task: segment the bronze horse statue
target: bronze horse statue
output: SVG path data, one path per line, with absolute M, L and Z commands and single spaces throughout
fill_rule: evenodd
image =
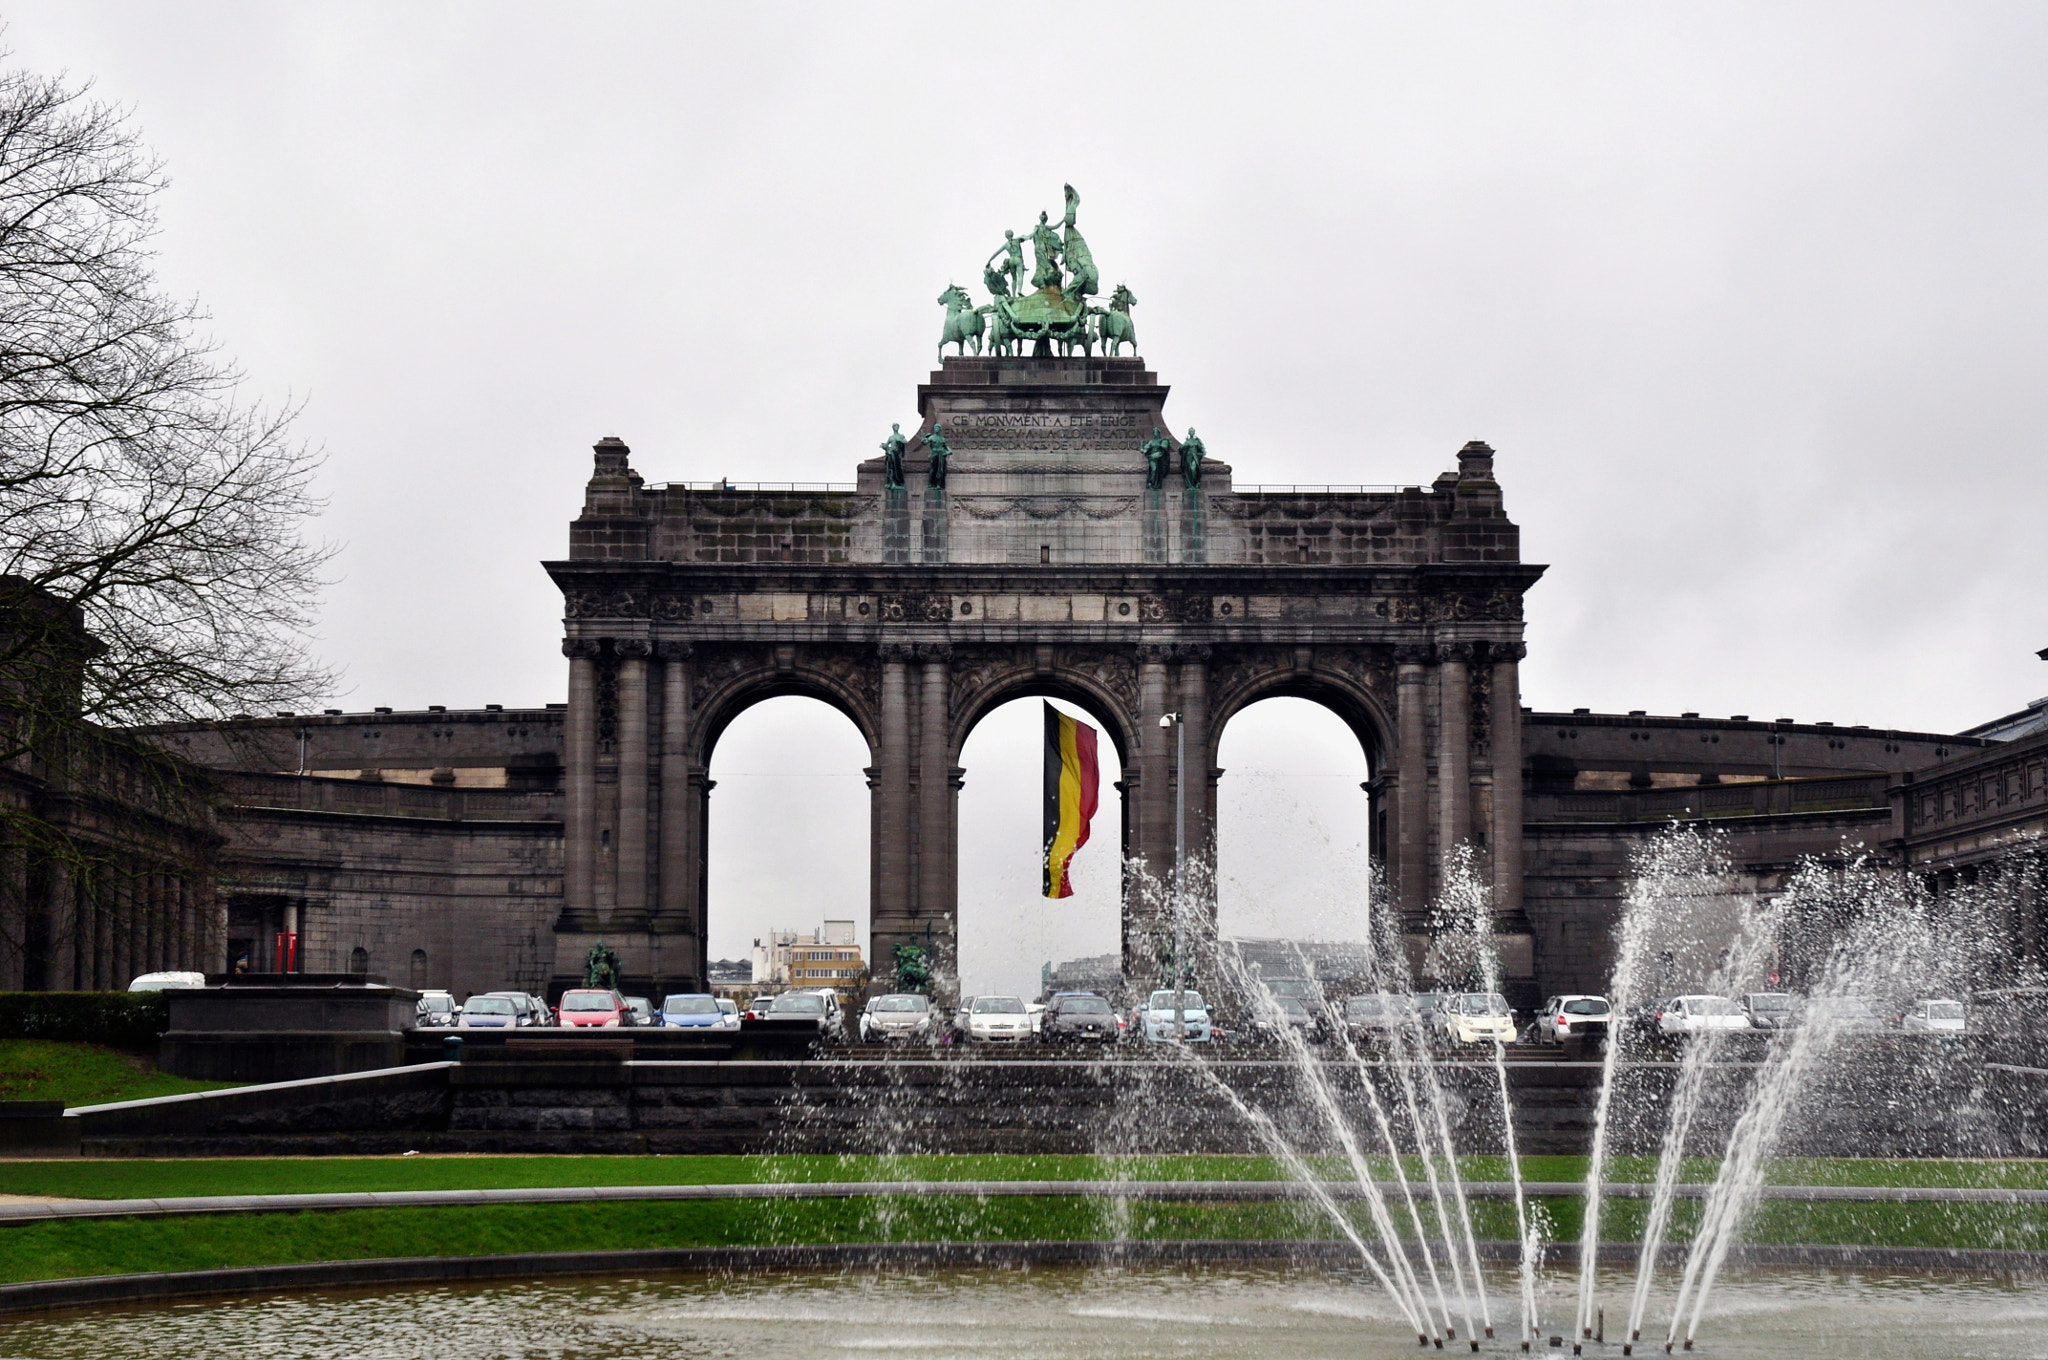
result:
M 1098 333 L 1105 357 L 1116 355 L 1119 346 L 1127 343 L 1136 354 L 1135 329 L 1129 310 L 1136 302 L 1135 297 L 1125 285 L 1119 284 L 1113 292 L 1109 309 L 1091 309 L 1091 314 L 1096 318 Z
M 974 306 L 966 293 L 955 285 L 950 285 L 936 300 L 947 307 L 947 312 L 938 349 L 939 361 L 943 363 L 945 344 L 956 343 L 960 357 L 966 357 L 970 341 L 975 355 L 981 354 L 981 339 L 984 329 L 983 313 Z

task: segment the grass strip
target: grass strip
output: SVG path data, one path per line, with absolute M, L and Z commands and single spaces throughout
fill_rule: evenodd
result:
M 1312 1207 L 1296 1203 L 1229 1204 L 1152 1202 L 1125 1206 L 1071 1196 L 984 1200 L 962 1196 L 919 1199 L 874 1198 L 773 1203 L 685 1202 L 357 1210 L 173 1220 L 120 1220 L 42 1223 L 0 1231 L 0 1279 L 8 1282 L 81 1276 L 424 1255 L 492 1255 L 524 1252 L 936 1240 L 998 1241 L 1132 1238 L 1138 1240 L 1332 1238 L 1337 1229 Z M 2038 1249 L 2048 1248 L 2048 1225 L 2038 1210 L 1991 1205 L 1949 1206 L 1773 1203 L 1763 1207 L 1745 1241 L 1779 1243 Z M 1482 1239 L 1512 1239 L 1512 1207 L 1489 1202 L 1474 1205 L 1474 1229 Z M 1577 1201 L 1542 1201 L 1554 1237 L 1570 1240 L 1577 1231 Z M 1643 1205 L 1623 1203 L 1607 1219 L 1612 1241 L 1638 1234 Z M 1697 1206 L 1679 1206 L 1676 1238 L 1684 1240 Z M 1370 1239 L 1362 1206 L 1354 1217 Z
M 67 1107 L 158 1097 L 220 1088 L 233 1084 L 195 1081 L 156 1071 L 154 1058 L 96 1044 L 32 1039 L 0 1040 L 0 1100 L 62 1101 Z
M 0 1162 L 0 1194 L 96 1199 L 155 1198 L 204 1195 L 882 1180 L 1285 1180 L 1286 1172 L 1269 1158 L 1250 1156 L 1099 1157 L 1083 1155 L 779 1156 L 551 1156 L 547 1155 L 32 1161 Z M 1771 1166 L 1769 1180 L 1781 1184 L 1932 1187 L 2048 1188 L 2048 1161 L 1896 1161 L 1851 1159 L 1782 1159 Z M 1583 1181 L 1587 1161 L 1578 1157 L 1525 1157 L 1525 1180 L 1575 1182 Z M 1617 1158 L 1609 1165 L 1609 1180 L 1649 1181 L 1656 1170 L 1652 1158 Z M 1463 1158 L 1464 1175 L 1473 1180 L 1505 1180 L 1507 1172 L 1501 1157 Z M 1691 1158 L 1684 1176 L 1695 1182 L 1712 1180 L 1717 1162 Z M 1318 1167 L 1334 1179 L 1349 1179 L 1349 1168 L 1338 1159 L 1321 1159 Z M 1374 1159 L 1376 1175 L 1391 1173 L 1386 1159 Z

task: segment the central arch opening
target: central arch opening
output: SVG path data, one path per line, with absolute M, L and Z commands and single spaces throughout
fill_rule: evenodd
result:
M 1368 940 L 1372 881 L 1368 762 L 1357 735 L 1336 713 L 1314 700 L 1277 696 L 1253 703 L 1230 718 L 1219 742 L 1216 834 L 1217 928 L 1221 937 L 1355 943 Z
M 961 995 L 1010 994 L 1033 1000 L 1044 990 L 1051 968 L 1105 958 L 1112 974 L 1121 966 L 1122 926 L 1122 769 L 1113 739 L 1102 721 L 1071 702 L 1031 697 L 1007 701 L 980 719 L 963 745 L 959 764 L 965 772 L 959 800 L 959 887 L 957 936 Z M 1097 729 L 1099 799 L 1088 842 L 1069 861 L 1072 897 L 1046 899 L 1042 883 L 1044 710 L 1046 703 Z
M 841 712 L 818 699 L 778 695 L 750 706 L 719 734 L 708 765 L 715 787 L 709 797 L 705 907 L 707 948 L 715 976 L 723 959 L 738 973 L 755 959 L 756 942 L 767 950 L 774 935 L 812 936 L 830 922 L 849 922 L 864 965 L 870 965 L 870 797 L 865 773 L 870 751 L 858 728 Z M 858 991 L 858 979 L 846 978 L 842 992 Z M 785 977 L 773 989 L 792 984 Z

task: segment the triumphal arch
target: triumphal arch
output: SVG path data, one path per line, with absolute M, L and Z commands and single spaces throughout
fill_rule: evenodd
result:
M 570 677 L 566 733 L 566 905 L 556 928 L 556 975 L 572 977 L 599 936 L 622 955 L 626 975 L 701 985 L 705 972 L 708 767 L 720 732 L 750 705 L 776 695 L 809 695 L 835 706 L 856 724 L 872 752 L 871 954 L 881 974 L 899 941 L 932 940 L 940 979 L 950 979 L 956 924 L 959 754 L 975 723 L 998 704 L 1029 694 L 1067 699 L 1093 715 L 1121 758 L 1126 862 L 1163 871 L 1173 862 L 1176 808 L 1185 810 L 1191 859 L 1212 858 L 1219 737 L 1232 716 L 1254 701 L 1285 694 L 1324 703 L 1356 732 L 1373 775 L 1359 809 L 1411 934 L 1421 932 L 1447 850 L 1469 843 L 1486 867 L 1510 976 L 1530 976 L 1529 927 L 1522 914 L 1522 751 L 1517 666 L 1524 653 L 1522 596 L 1543 569 L 1523 563 L 1487 445 L 1468 442 L 1434 481 L 1401 486 L 1243 487 L 1192 431 L 1172 435 L 1165 386 L 1136 354 L 1135 294 L 1120 284 L 1105 298 L 1068 189 L 1064 216 L 1006 236 L 982 270 L 989 303 L 948 287 L 940 365 L 918 389 L 915 429 L 890 433 L 847 489 L 644 483 L 619 439 L 602 440 L 566 559 L 545 564 L 563 592 Z M 1134 982 L 1156 972 L 1151 897 L 1125 892 L 1125 969 Z M 1187 723 L 1188 777 L 1176 784 L 1170 712 Z

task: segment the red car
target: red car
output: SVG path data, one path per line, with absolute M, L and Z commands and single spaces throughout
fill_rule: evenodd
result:
M 574 989 L 565 991 L 557 1008 L 559 1023 L 566 1027 L 617 1027 L 627 1024 L 627 1006 L 623 996 L 615 991 L 600 989 Z

